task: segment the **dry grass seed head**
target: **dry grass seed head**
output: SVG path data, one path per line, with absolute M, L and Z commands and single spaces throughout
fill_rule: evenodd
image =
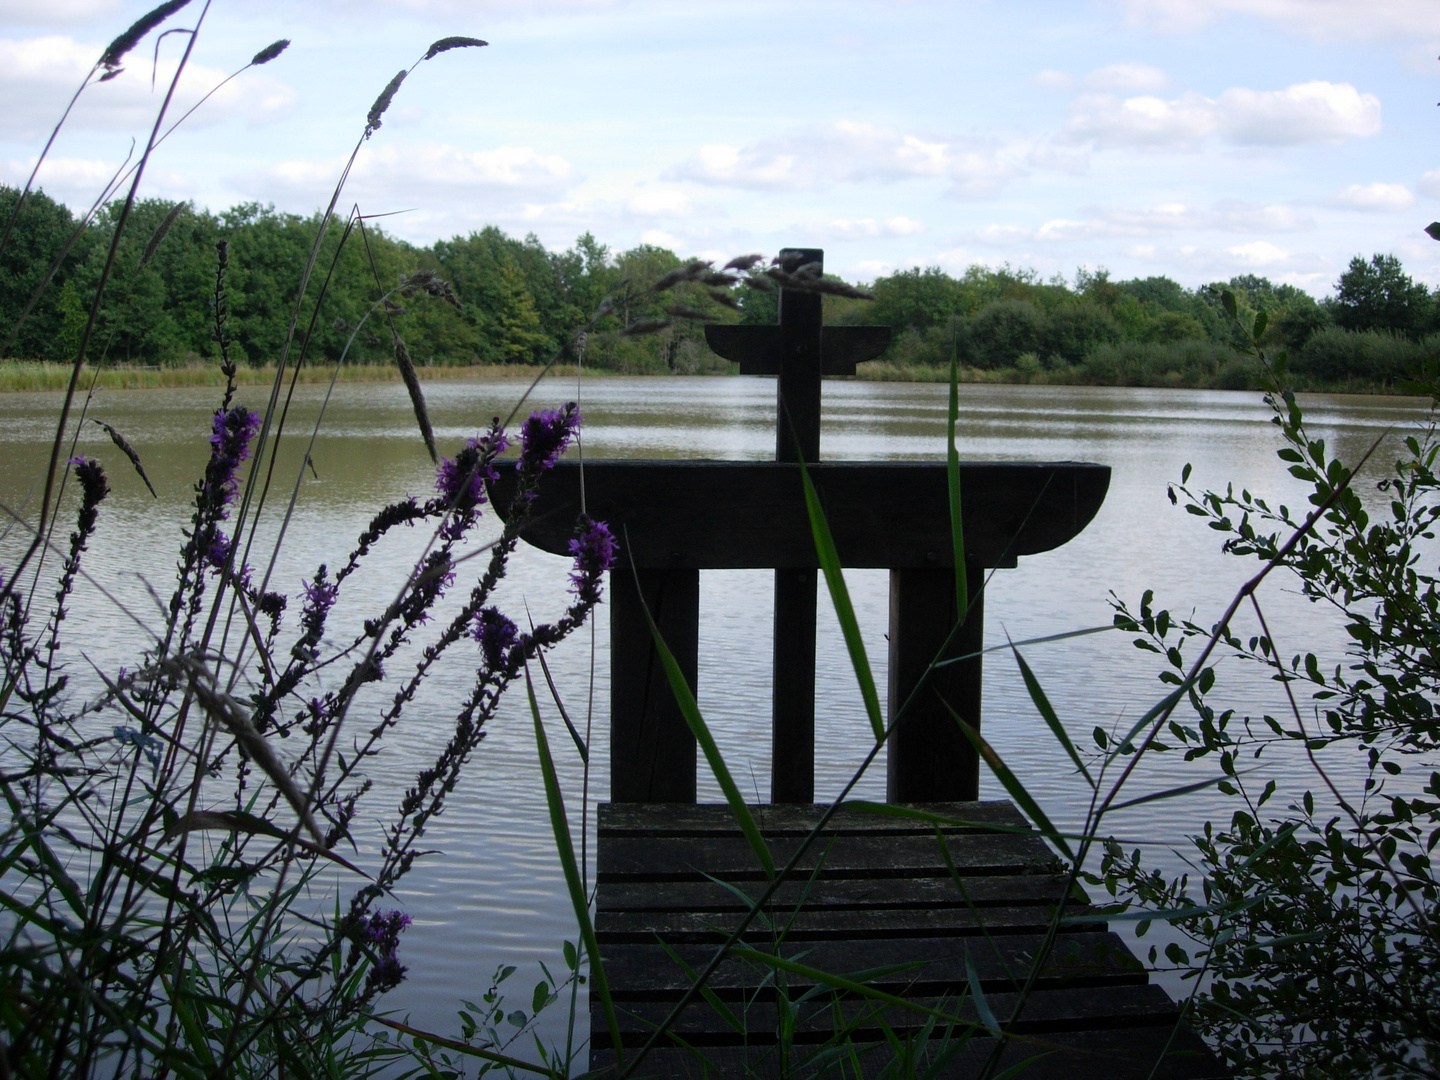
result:
M 114 39 L 101 55 L 97 66 L 105 67 L 106 73 L 100 81 L 107 81 L 120 73 L 122 60 L 146 34 L 188 4 L 191 0 L 166 0 L 134 22 L 130 27 Z

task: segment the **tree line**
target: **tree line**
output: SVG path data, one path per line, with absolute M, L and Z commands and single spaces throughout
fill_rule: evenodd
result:
M 1247 385 L 1252 376 L 1230 347 L 1234 331 L 1220 300 L 1227 289 L 1235 296 L 1247 325 L 1259 310 L 1269 315 L 1263 345 L 1291 351 L 1293 372 L 1320 383 L 1390 383 L 1410 367 L 1440 354 L 1440 294 L 1413 280 L 1393 255 L 1354 257 L 1329 298 L 1319 301 L 1303 290 L 1250 274 L 1189 289 L 1164 276 L 1114 281 L 1106 271 L 1078 271 L 1073 282 L 1021 269 L 973 266 L 957 277 L 934 267 L 898 271 L 873 282 L 874 302 L 826 297 L 827 322 L 889 324 L 895 333 L 883 361 L 898 369 L 944 366 L 954 351 L 966 367 L 1005 376 L 1055 381 L 1195 385 Z M 386 361 L 394 347 L 384 314 L 353 333 L 375 301 L 403 275 L 430 268 L 452 283 L 459 307 L 418 300 L 387 316 L 417 362 L 424 364 L 533 364 L 548 361 L 607 294 L 619 299 L 588 340 L 585 361 L 598 368 L 641 373 L 727 370 L 704 346 L 699 321 L 675 321 L 653 335 L 623 336 L 617 332 L 637 319 L 663 319 L 665 298 L 644 295 L 643 286 L 684 263 L 674 252 L 650 244 L 613 252 L 587 231 L 567 251 L 548 251 L 533 234 L 518 240 L 493 227 L 420 247 L 395 238 L 371 222 L 347 236 L 337 227 L 327 234 L 315 271 L 325 282 L 320 310 L 301 315 L 314 325 L 309 360 Z M 135 206 L 102 302 L 91 356 L 138 364 L 181 364 L 214 357 L 213 311 L 218 242 L 228 242 L 227 296 L 232 354 L 258 365 L 275 359 L 284 344 L 296 287 L 320 221 L 249 202 L 219 213 L 148 199 Z M 25 203 L 0 267 L 0 334 L 13 337 L 7 356 L 60 361 L 73 358 L 113 233 L 116 207 L 103 207 L 86 229 L 65 206 L 37 191 Z M 775 296 L 742 286 L 730 307 L 699 291 L 685 302 L 713 320 L 764 323 L 775 319 Z M 0 219 L 9 219 L 18 195 L 14 188 L 0 187 Z M 38 290 L 38 299 L 17 333 L 13 327 Z

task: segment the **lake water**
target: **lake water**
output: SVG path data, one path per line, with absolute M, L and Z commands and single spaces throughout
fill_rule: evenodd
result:
M 1071 544 L 995 573 L 985 595 L 988 645 L 1110 623 L 1109 592 L 1135 602 L 1146 587 L 1156 589 L 1157 602 L 1209 625 L 1255 566 L 1219 553 L 1219 536 L 1166 500 L 1166 486 L 1193 462 L 1193 487 L 1242 485 L 1299 508 L 1304 495 L 1274 455 L 1276 435 L 1257 393 L 1103 388 L 963 386 L 960 454 L 975 459 L 1095 461 L 1113 467 L 1109 496 L 1093 523 Z M 406 880 L 396 899 L 416 920 L 401 944 L 410 979 L 386 1001 L 425 1027 L 452 1032 L 459 997 L 479 998 L 500 962 L 521 964 L 513 1007 L 527 1008 L 538 960 L 558 965 L 562 938 L 574 938 L 573 921 L 550 839 L 528 715 L 516 694 L 503 707 L 445 815 L 426 836 L 432 854 Z M 213 390 L 103 391 L 91 412 L 123 432 L 140 452 L 160 496 L 153 500 L 97 426 L 82 431 L 81 448 L 106 462 L 113 488 L 87 565 L 145 622 L 160 622 L 143 583 L 167 595 L 195 478 L 205 463 Z M 425 496 L 434 480 L 402 386 L 378 384 L 339 386 L 329 406 L 273 581 L 293 594 L 318 562 L 339 563 L 375 509 L 407 493 Z M 774 382 L 755 378 L 587 379 L 580 388 L 586 457 L 768 458 L 773 454 Z M 761 801 L 767 793 L 770 628 L 769 571 L 729 571 L 703 574 L 699 702 L 736 777 Z M 1114 632 L 1026 649 L 1027 656 L 1077 743 L 1089 746 L 1091 729 L 1131 723 L 1162 694 L 1156 659 Z M 825 385 L 822 458 L 935 459 L 944 457 L 944 386 L 834 382 Z M 999 652 L 986 659 L 984 722 L 987 736 L 1063 827 L 1083 819 L 1085 792 L 1030 704 L 1011 659 Z M 817 798 L 836 793 L 865 755 L 869 730 L 835 621 L 822 596 L 818 663 Z M 456 662 L 428 682 L 387 755 L 376 761 L 372 820 L 394 805 L 394 796 L 442 739 L 471 671 Z M 25 504 L 42 469 L 59 395 L 0 395 L 0 500 L 12 508 Z M 605 720 L 608 689 L 607 618 L 562 646 L 550 661 L 571 716 L 586 718 L 593 667 L 592 799 L 607 792 Z M 1384 431 L 1404 429 L 1422 415 L 1424 402 L 1393 398 L 1311 395 L 1304 399 L 1311 425 L 1341 457 L 1355 461 Z M 523 382 L 440 382 L 425 385 L 442 453 L 510 410 Z M 1159 843 L 1152 856 L 1168 867 L 1179 863 L 1167 850 L 1211 815 L 1228 820 L 1228 800 L 1211 792 L 1146 806 L 1111 823 L 1124 838 Z M 1277 576 L 1262 594 L 1282 655 L 1307 649 L 1338 658 L 1344 642 L 1329 614 L 1296 597 L 1294 583 Z M 353 624 L 394 597 L 424 538 L 404 530 L 379 548 L 336 613 L 335 627 Z M 104 668 L 135 661 L 130 620 L 82 583 L 74 601 L 70 641 Z M 567 561 L 522 549 L 500 602 L 520 622 L 527 604 L 538 622 L 564 609 Z M 847 575 L 880 687 L 884 685 L 887 574 L 868 570 Z M 1270 681 L 1231 662 L 1221 669 L 1230 702 L 1245 713 L 1281 708 Z M 1201 777 L 1172 754 L 1153 758 L 1136 779 L 1135 794 Z M 577 828 L 582 778 L 578 757 L 557 725 L 552 736 Z M 308 432 L 324 390 L 302 387 L 290 430 Z M 1304 763 L 1277 758 L 1266 767 L 1285 790 L 1308 782 Z M 550 380 L 532 400 L 546 407 L 576 396 L 575 381 Z M 287 496 L 303 459 L 291 441 L 276 470 Z M 861 797 L 884 799 L 883 763 L 856 788 Z M 17 528 L 0 538 L 0 565 L 12 565 L 23 538 Z M 702 769 L 701 800 L 721 799 Z M 542 1033 L 560 1040 L 564 1021 L 558 1014 Z M 252 408 L 264 403 L 259 390 L 239 395 Z M 987 773 L 981 795 L 1002 794 Z M 1360 490 L 1378 502 L 1373 482 Z

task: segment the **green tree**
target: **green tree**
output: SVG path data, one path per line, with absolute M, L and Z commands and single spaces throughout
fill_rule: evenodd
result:
M 1367 263 L 1361 256 L 1355 256 L 1337 282 L 1335 295 L 1330 305 L 1335 322 L 1343 328 L 1356 331 L 1381 330 L 1413 337 L 1425 332 L 1432 322 L 1434 304 L 1428 290 L 1405 273 L 1399 259 L 1392 255 L 1374 254 Z
M 19 323 L 20 316 L 41 284 L 52 262 L 58 257 L 78 224 L 65 206 L 36 189 L 28 196 L 0 265 L 0 342 L 16 333 L 8 355 L 21 358 L 53 360 L 72 359 L 64 344 L 65 315 L 59 302 L 61 292 L 69 285 L 72 299 L 78 302 L 75 286 L 69 284 L 93 245 L 93 237 L 87 232 L 71 250 L 23 324 Z M 8 220 L 20 195 L 15 188 L 0 185 L 0 220 Z M 78 345 L 78 333 L 69 340 Z

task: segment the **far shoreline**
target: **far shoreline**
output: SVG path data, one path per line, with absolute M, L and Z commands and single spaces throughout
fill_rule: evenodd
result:
M 1066 369 L 1032 371 L 1009 368 L 990 370 L 962 367 L 959 373 L 960 383 L 999 385 L 1094 386 L 1166 389 L 1259 391 L 1258 384 L 1246 388 L 1181 377 L 1180 372 L 1167 372 L 1156 378 L 1101 383 Z M 93 385 L 109 389 L 158 389 L 222 386 L 226 380 L 216 363 L 167 366 L 121 364 L 82 368 L 79 388 L 87 390 Z M 0 360 L 0 393 L 64 391 L 70 383 L 72 365 L 39 361 Z M 433 365 L 416 367 L 421 382 L 531 380 L 542 372 L 536 365 Z M 942 366 L 900 365 L 881 360 L 859 364 L 856 381 L 942 383 L 949 381 L 949 368 Z M 1291 377 L 1293 390 L 1305 392 L 1401 397 L 1421 396 L 1381 383 L 1353 380 L 1338 383 Z M 401 381 L 400 371 L 392 364 L 342 365 L 336 381 L 347 383 L 387 383 Z M 240 366 L 235 382 L 243 386 L 268 385 L 275 379 L 274 365 Z M 302 366 L 298 381 L 307 384 L 328 383 L 335 371 L 329 363 Z M 687 374 L 642 372 L 584 368 L 585 377 L 691 377 Z M 546 372 L 544 378 L 574 377 L 574 365 L 569 363 Z M 696 373 L 704 375 L 727 374 L 713 370 Z M 732 364 L 730 374 L 738 374 L 738 367 Z

